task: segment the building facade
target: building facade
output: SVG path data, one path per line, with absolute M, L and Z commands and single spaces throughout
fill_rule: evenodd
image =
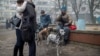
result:
M 62 6 L 64 2 L 62 1 L 64 0 L 32 0 L 36 6 L 37 17 L 37 21 L 39 24 L 40 20 L 40 17 L 41 13 L 40 15 L 41 10 L 45 10 L 47 14 L 49 14 L 50 15 L 52 19 L 52 23 L 54 23 L 55 19 L 60 13 L 59 3 L 60 1 L 60 6 Z M 4 20 L 9 19 L 15 14 L 15 9 L 16 5 L 15 7 L 16 3 L 16 0 L 0 0 L 0 21 Z M 90 17 L 89 13 L 90 13 L 88 4 L 88 0 L 82 0 L 83 3 L 80 9 L 79 18 L 84 18 L 87 22 L 87 24 L 90 20 L 91 22 Z M 67 5 L 67 13 L 70 14 L 72 19 L 76 19 L 74 11 L 73 12 L 71 1 L 73 1 L 74 3 L 75 0 L 71 0 L 67 0 L 66 5 L 67 3 L 66 7 Z M 95 16 L 100 16 L 100 7 L 97 7 L 99 8 L 95 10 L 94 15 Z M 77 1 L 77 4 L 81 3 L 78 1 L 80 0 L 76 0 Z
M 36 6 L 37 17 L 37 21 L 39 24 L 40 20 L 40 17 L 41 13 L 40 15 L 41 10 L 43 10 L 47 13 L 45 14 L 49 14 L 51 17 L 52 18 L 55 12 L 54 10 L 55 8 L 55 0 L 35 0 L 33 1 Z M 53 18 L 52 20 L 54 21 Z
M 10 19 L 15 13 L 15 8 L 16 0 L 0 0 L 0 22 L 5 21 L 7 20 L 5 19 Z M 13 7 L 13 5 L 14 5 L 14 6 Z

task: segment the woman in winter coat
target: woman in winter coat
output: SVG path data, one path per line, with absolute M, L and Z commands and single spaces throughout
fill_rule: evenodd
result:
M 23 56 L 23 52 L 24 42 L 22 39 L 22 36 L 20 28 L 22 23 L 22 22 L 17 26 L 16 27 L 16 35 L 17 39 L 16 37 L 16 43 L 14 47 L 14 49 L 13 56 L 17 56 L 19 50 L 19 56 Z M 28 1 L 21 0 L 17 0 L 16 12 L 16 16 L 17 18 L 22 19 L 23 15 L 23 13 L 21 13 L 25 10 L 27 2 Z

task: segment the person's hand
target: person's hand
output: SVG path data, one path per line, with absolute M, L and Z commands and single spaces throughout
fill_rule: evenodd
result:
M 65 26 L 68 26 L 69 24 L 70 23 L 65 23 Z
M 21 14 L 21 17 L 23 17 L 23 14 Z
M 21 12 L 20 14 L 21 18 L 23 18 L 23 14 Z
M 58 25 L 63 24 L 61 22 L 57 22 Z

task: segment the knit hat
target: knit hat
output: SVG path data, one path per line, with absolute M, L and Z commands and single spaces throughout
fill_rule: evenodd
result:
M 67 7 L 66 6 L 62 6 L 61 9 L 61 11 L 66 11 L 67 9 Z

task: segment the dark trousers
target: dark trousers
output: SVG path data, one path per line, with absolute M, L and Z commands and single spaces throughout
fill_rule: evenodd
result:
M 36 56 L 36 46 L 35 41 L 30 41 L 29 43 L 28 41 L 29 49 L 29 56 Z
M 22 40 L 22 36 L 21 31 L 22 30 L 16 29 L 16 33 L 17 41 L 14 48 L 14 52 L 13 56 L 17 56 L 18 50 L 19 52 L 19 56 L 23 56 L 23 51 L 24 43 L 26 43 Z M 36 46 L 34 38 L 32 41 L 28 42 L 29 48 L 29 56 L 36 56 Z M 32 37 L 35 38 L 35 35 Z
M 70 29 L 68 27 L 64 27 L 65 32 L 64 39 L 64 44 L 66 45 L 69 41 L 70 33 Z
M 19 52 L 19 56 L 23 56 L 23 51 L 24 41 L 22 39 L 21 30 L 17 29 L 16 30 L 16 38 L 17 36 L 16 40 L 17 38 L 16 43 L 14 49 L 14 51 L 13 56 L 17 56 L 18 50 Z

